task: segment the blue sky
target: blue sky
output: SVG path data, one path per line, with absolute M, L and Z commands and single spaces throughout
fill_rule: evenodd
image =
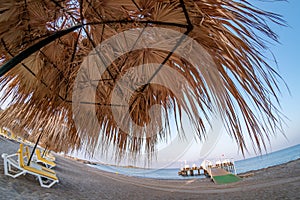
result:
M 277 70 L 288 86 L 290 93 L 283 84 L 280 84 L 282 92 L 279 96 L 282 112 L 288 119 L 285 120 L 284 131 L 287 138 L 279 133 L 275 136 L 271 137 L 270 145 L 268 147 L 268 152 L 274 151 L 295 145 L 300 144 L 300 65 L 300 22 L 299 18 L 300 12 L 300 0 L 290 0 L 289 2 L 283 1 L 265 1 L 251 0 L 250 2 L 258 8 L 276 13 L 281 14 L 288 25 L 288 27 L 284 27 L 273 25 L 270 27 L 279 35 L 280 44 L 270 44 L 269 46 L 277 61 L 278 65 Z M 241 154 L 238 151 L 236 145 L 224 131 L 215 149 L 211 152 L 210 156 L 214 157 L 224 153 L 236 158 L 242 158 Z M 248 157 L 256 155 L 250 151 L 251 152 L 244 156 Z M 225 143 L 227 147 L 223 147 Z
M 289 141 L 288 143 L 281 140 L 282 138 L 280 136 L 279 140 L 274 139 L 274 148 L 284 148 L 288 144 L 292 145 L 300 143 L 300 91 L 300 52 L 299 48 L 300 44 L 300 23 L 299 18 L 300 4 L 300 0 L 291 0 L 288 2 L 281 1 L 279 2 L 274 2 L 260 3 L 258 4 L 261 8 L 269 10 L 273 12 L 281 14 L 288 23 L 288 27 L 272 26 L 273 30 L 279 35 L 281 44 L 276 44 L 270 47 L 276 58 L 278 63 L 278 72 L 283 78 L 286 82 L 291 92 L 291 94 L 282 86 L 283 91 L 280 100 L 282 108 L 282 112 L 289 118 L 286 122 L 288 127 L 285 127 L 285 133 Z M 252 0 L 253 3 L 256 3 L 257 1 Z
M 258 8 L 282 15 L 288 26 L 286 27 L 275 25 L 270 25 L 273 31 L 278 34 L 279 38 L 280 44 L 274 42 L 268 46 L 276 59 L 278 67 L 274 62 L 271 61 L 273 59 L 271 54 L 265 55 L 271 58 L 269 63 L 269 64 L 275 68 L 282 77 L 289 88 L 287 89 L 283 81 L 280 82 L 281 94 L 279 94 L 279 99 L 281 107 L 281 112 L 287 117 L 283 126 L 285 136 L 279 132 L 270 137 L 270 143 L 267 143 L 267 151 L 262 151 L 263 154 L 268 153 L 282 149 L 299 144 L 300 144 L 300 60 L 300 53 L 299 49 L 300 45 L 300 22 L 299 18 L 300 12 L 300 0 L 280 1 L 268 1 L 250 0 L 249 2 Z M 186 153 L 177 157 L 178 161 L 183 163 L 185 159 L 190 164 L 195 163 L 204 158 L 211 158 L 216 159 L 224 155 L 235 160 L 242 159 L 259 155 L 260 154 L 253 151 L 250 139 L 247 140 L 247 144 L 249 148 L 247 153 L 243 156 L 239 150 L 236 143 L 226 132 L 224 128 L 220 127 L 216 121 L 212 124 L 215 124 L 214 130 L 210 130 L 208 133 L 213 135 L 211 141 L 198 142 L 194 142 Z M 203 154 L 203 149 L 206 143 L 211 143 L 213 148 Z M 169 153 L 169 157 L 173 157 L 171 151 Z M 164 159 L 161 159 L 162 162 L 168 162 Z

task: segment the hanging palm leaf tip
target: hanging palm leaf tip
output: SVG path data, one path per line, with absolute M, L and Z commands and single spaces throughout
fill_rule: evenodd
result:
M 47 145 L 57 146 L 56 151 L 68 151 L 72 149 L 86 148 L 90 152 L 96 152 L 99 147 L 104 151 L 112 144 L 116 151 L 116 155 L 121 157 L 128 153 L 133 156 L 145 150 L 151 155 L 155 149 L 156 144 L 169 138 L 169 121 L 175 119 L 180 134 L 182 112 L 186 113 L 195 128 L 195 132 L 202 140 L 205 135 L 206 122 L 214 112 L 219 112 L 229 133 L 236 141 L 243 152 L 246 148 L 245 137 L 249 135 L 258 150 L 262 149 L 270 134 L 274 133 L 276 128 L 280 128 L 281 117 L 272 100 L 277 98 L 279 75 L 269 66 L 261 52 L 267 49 L 264 39 L 268 38 L 277 41 L 277 36 L 269 27 L 267 22 L 285 24 L 279 15 L 261 10 L 250 5 L 247 1 L 220 0 L 163 0 L 159 1 L 139 0 L 110 1 L 106 0 L 68 0 L 64 1 L 50 0 L 2 0 L 0 7 L 0 49 L 2 102 L 9 100 L 11 105 L 1 115 L 1 125 L 11 127 L 18 118 L 20 128 L 32 130 L 30 137 L 37 138 L 40 128 L 44 128 L 43 139 Z M 85 73 L 80 79 L 84 84 L 96 87 L 94 102 L 83 102 L 89 92 L 83 87 L 74 87 L 81 65 L 92 50 L 104 41 L 127 30 L 139 29 L 142 37 L 148 27 L 167 28 L 187 35 L 174 43 L 169 48 L 175 51 L 188 36 L 196 41 L 202 48 L 196 57 L 203 58 L 202 66 L 196 65 L 176 54 L 162 49 L 136 49 L 120 56 L 115 49 L 114 55 L 119 55 L 116 59 L 110 54 L 106 54 L 104 59 L 112 61 L 99 80 L 93 80 L 92 74 L 99 73 L 95 71 Z M 126 90 L 117 83 L 125 80 L 127 88 L 134 88 L 146 79 L 160 77 L 159 71 L 168 68 L 177 71 L 186 81 L 178 85 L 171 74 L 159 78 L 177 88 L 177 93 L 160 84 L 144 84 L 136 88 L 128 100 L 128 115 L 121 113 L 123 122 L 130 125 L 129 131 L 123 130 L 115 120 L 113 109 L 119 105 L 112 103 L 114 92 L 121 93 Z M 81 99 L 80 109 L 72 108 L 72 95 L 75 91 Z M 97 120 L 89 119 L 92 112 L 96 112 Z M 153 116 L 151 108 L 156 105 L 160 105 Z M 152 63 L 166 64 L 155 68 Z M 128 40 L 134 38 L 131 34 L 126 36 Z M 75 122 L 74 116 L 80 119 L 80 123 Z M 144 74 L 153 74 L 149 78 Z M 204 61 L 209 58 L 212 62 Z M 140 70 L 139 65 L 145 66 Z

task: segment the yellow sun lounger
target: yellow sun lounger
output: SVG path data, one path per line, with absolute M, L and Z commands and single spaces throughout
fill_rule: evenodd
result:
M 30 162 L 30 165 L 35 166 L 38 168 L 42 167 L 42 169 L 51 173 L 54 173 L 55 175 L 55 171 L 50 169 L 46 167 L 44 167 L 40 165 L 36 162 L 36 158 Z M 28 146 L 25 146 L 25 153 L 24 158 L 27 158 L 23 160 L 25 161 L 26 159 L 27 163 L 30 158 L 30 151 Z M 35 154 L 34 157 L 36 157 Z
M 42 157 L 41 154 L 40 150 L 38 149 L 35 150 L 36 156 L 36 162 L 40 162 L 44 164 L 45 164 L 46 167 L 51 168 L 55 167 L 57 165 L 52 161 Z
M 45 158 L 43 159 L 40 154 L 40 152 L 37 148 L 38 152 L 38 156 L 39 155 L 38 157 L 35 153 L 33 156 L 33 158 L 31 162 L 41 163 L 48 168 L 51 168 L 57 165 L 52 161 Z M 30 156 L 31 154 L 28 146 L 25 146 L 25 157 L 27 160 L 27 162 L 30 158 Z
M 48 151 L 46 151 L 45 157 L 49 160 L 54 162 L 56 160 L 55 156 Z
M 4 159 L 4 174 L 11 177 L 15 178 L 21 175 L 26 174 L 31 174 L 37 177 L 41 186 L 44 187 L 49 188 L 53 186 L 54 184 L 59 182 L 59 181 L 54 171 L 41 166 L 33 162 L 28 167 L 25 163 L 24 165 L 23 144 L 20 144 L 20 148 L 16 154 L 9 155 L 7 154 L 2 154 L 2 158 Z M 19 158 L 16 160 L 12 158 L 17 156 Z

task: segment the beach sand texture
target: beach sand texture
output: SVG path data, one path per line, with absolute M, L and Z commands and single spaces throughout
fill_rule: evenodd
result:
M 254 175 L 243 179 L 239 182 L 230 184 L 216 185 L 209 179 L 173 180 L 167 180 L 147 179 L 131 177 L 101 171 L 85 165 L 80 162 L 58 156 L 56 160 L 57 165 L 55 169 L 60 182 L 49 189 L 41 188 L 35 177 L 30 175 L 21 176 L 15 179 L 4 175 L 3 170 L 3 158 L 0 159 L 0 199 L 144 199 L 215 199 L 213 200 L 222 199 L 300 199 L 300 159 L 288 163 L 255 171 L 251 171 Z M 7 140 L 0 136 L 0 154 L 5 153 L 11 154 L 16 152 L 18 148 L 18 143 L 13 141 Z

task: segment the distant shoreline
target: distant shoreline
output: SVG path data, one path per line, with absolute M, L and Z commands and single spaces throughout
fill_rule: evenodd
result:
M 151 175 L 147 177 L 142 176 L 138 175 L 134 175 L 135 172 L 139 174 L 143 174 L 143 172 L 138 170 L 148 170 L 148 171 L 155 170 L 163 170 L 161 169 L 170 170 L 180 170 L 180 168 L 174 168 L 176 167 L 168 168 L 154 168 L 136 167 L 131 165 L 127 166 L 121 166 L 110 164 L 106 164 L 98 162 L 95 162 L 84 160 L 74 158 L 70 158 L 79 161 L 85 164 L 88 164 L 93 166 L 95 165 L 100 167 L 94 167 L 100 170 L 103 170 L 112 173 L 111 170 L 106 170 L 106 167 L 113 167 L 116 169 L 111 169 L 118 171 L 118 169 L 122 171 L 119 173 L 129 176 L 140 178 L 144 178 L 168 180 L 172 180 L 177 179 L 182 180 L 180 177 L 176 178 L 177 172 L 175 173 L 174 171 L 174 176 L 170 178 L 166 177 L 163 178 L 158 176 L 159 177 L 151 177 Z M 267 164 L 269 165 L 264 166 L 260 165 L 251 167 L 249 161 L 253 160 L 254 164 L 258 160 L 263 159 L 268 156 L 280 153 L 281 151 L 285 151 L 300 146 L 300 144 L 292 146 L 291 146 L 285 149 L 283 149 L 259 156 L 255 157 L 247 158 L 249 159 L 235 161 L 237 168 L 237 172 L 242 175 L 244 174 L 251 173 L 255 171 L 266 169 L 266 168 L 283 164 L 287 163 L 291 161 L 299 159 L 299 155 L 294 159 L 281 162 L 278 163 L 280 164 L 272 163 Z M 250 165 L 249 164 L 249 169 L 245 170 L 245 164 L 242 164 L 243 168 L 239 168 L 239 164 L 237 163 L 242 163 L 247 161 Z M 133 173 L 133 175 L 126 173 L 126 169 L 138 169 L 136 170 L 138 171 L 131 171 L 128 173 Z M 188 178 L 192 179 L 194 177 L 185 177 L 183 180 L 187 180 Z M 123 173 L 122 169 L 124 169 Z M 264 162 L 264 160 L 261 161 Z
M 300 158 L 296 158 L 298 159 L 293 160 L 283 163 L 280 164 L 267 167 L 255 170 L 251 170 L 241 173 L 237 174 L 240 175 L 238 176 L 250 173 L 254 173 L 266 170 L 271 170 L 275 168 L 282 167 L 280 166 L 288 165 L 295 162 L 300 162 Z
M 111 164 L 107 164 L 99 162 L 95 162 L 82 159 L 80 159 L 68 156 L 64 156 L 67 158 L 78 161 L 79 162 L 90 165 L 95 165 L 100 166 L 100 169 L 98 170 L 102 170 L 106 171 L 105 169 L 101 169 L 101 166 L 108 167 L 113 167 L 121 169 L 127 169 L 154 170 L 159 170 L 164 169 L 169 170 L 180 170 L 180 167 L 176 168 L 175 167 L 169 168 L 155 168 L 137 167 L 132 165 L 122 166 Z M 251 161 L 253 159 L 259 159 L 269 155 L 273 154 L 293 148 L 300 146 L 300 144 L 292 146 L 291 146 L 285 149 L 283 149 L 269 153 L 270 154 L 265 154 L 261 156 L 253 157 L 247 159 L 234 161 L 236 162 L 235 163 L 243 162 L 247 161 Z M 274 166 L 287 163 L 294 160 L 300 159 L 300 158 L 294 158 L 296 159 L 289 160 L 285 162 L 283 162 L 279 164 L 270 165 L 265 167 L 261 167 L 257 169 L 249 169 L 249 170 L 238 173 L 239 174 L 243 174 L 258 170 L 263 169 Z M 143 178 L 145 177 L 135 176 L 133 174 L 133 177 L 138 177 Z M 159 178 L 151 177 L 155 179 L 161 179 Z M 164 178 L 163 180 L 168 180 L 168 178 Z M 176 179 L 174 178 L 170 178 L 170 180 Z M 239 171 L 239 168 L 237 168 L 237 171 Z M 108 169 L 107 172 L 110 172 Z

